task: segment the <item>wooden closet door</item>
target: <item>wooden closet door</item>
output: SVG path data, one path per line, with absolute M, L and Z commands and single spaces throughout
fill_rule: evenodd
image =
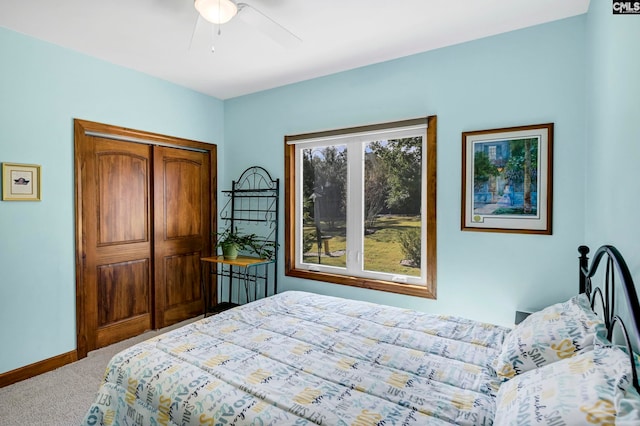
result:
M 81 177 L 82 193 L 82 224 L 84 249 L 82 274 L 84 297 L 89 302 L 85 306 L 85 327 L 95 332 L 88 333 L 87 349 L 92 350 L 139 334 L 152 328 L 152 269 L 151 172 L 151 147 L 147 145 L 117 141 L 98 137 L 84 136 L 90 140 L 81 147 L 84 151 Z
M 210 157 L 208 153 L 158 146 L 154 148 L 154 229 L 155 307 L 156 328 L 161 328 L 197 315 L 203 312 L 203 296 L 201 288 L 201 273 L 200 258 L 209 255 L 211 239 L 210 235 L 211 195 Z
M 202 314 L 203 304 L 200 280 L 200 257 L 211 256 L 211 229 L 215 229 L 216 146 L 200 142 L 82 120 L 74 120 L 76 213 L 76 299 L 77 353 L 79 358 L 85 357 L 89 351 L 138 335 L 149 329 L 155 329 Z M 202 279 L 208 283 L 212 277 L 207 273 Z

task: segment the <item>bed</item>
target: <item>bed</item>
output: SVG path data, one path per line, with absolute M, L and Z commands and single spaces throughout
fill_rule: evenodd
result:
M 82 423 L 88 425 L 372 425 L 501 425 L 640 424 L 640 398 L 635 355 L 631 347 L 637 345 L 638 301 L 634 285 L 622 255 L 612 246 L 601 246 L 588 266 L 587 249 L 581 247 L 579 295 L 536 312 L 513 329 L 451 316 L 442 316 L 364 302 L 289 290 L 209 317 L 128 348 L 115 356 L 107 367 L 104 380 Z M 622 306 L 631 320 L 628 328 L 617 314 Z M 603 280 L 601 287 L 592 284 L 597 276 Z

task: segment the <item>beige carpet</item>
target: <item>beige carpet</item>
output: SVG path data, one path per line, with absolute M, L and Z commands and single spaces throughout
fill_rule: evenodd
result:
M 200 316 L 161 330 L 147 332 L 141 335 L 89 353 L 86 358 L 41 375 L 0 389 L 0 426 L 22 426 L 29 425 L 64 426 L 79 425 L 92 402 L 102 380 L 108 362 L 115 354 L 132 345 L 174 328 L 184 325 L 201 318 Z

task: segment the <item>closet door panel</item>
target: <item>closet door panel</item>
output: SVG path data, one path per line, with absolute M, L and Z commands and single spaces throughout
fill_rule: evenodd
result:
M 99 303 L 98 308 L 98 325 L 102 327 L 149 313 L 150 300 L 149 295 L 149 287 L 144 284 L 149 283 L 149 259 L 101 265 L 98 269 L 97 282 Z M 130 297 L 133 293 L 136 297 Z
M 98 206 L 98 244 L 103 245 L 129 243 L 149 240 L 149 159 L 131 152 L 127 153 L 120 151 L 99 152 L 96 157 L 97 168 Z M 148 149 L 144 149 L 144 154 L 148 155 Z
M 86 310 L 87 326 L 96 333 L 89 334 L 88 349 L 92 350 L 139 334 L 153 327 L 152 291 L 152 245 L 150 229 L 151 217 L 151 147 L 144 145 L 87 136 L 91 140 L 84 145 L 85 153 L 82 178 L 82 199 L 83 207 L 82 228 L 84 232 L 85 252 L 82 275 L 85 295 L 88 302 Z
M 163 182 L 164 214 L 164 239 L 180 239 L 192 237 L 198 238 L 202 234 L 203 211 L 201 175 L 202 162 L 181 158 L 164 158 L 163 169 L 164 177 Z
M 165 283 L 165 298 L 167 308 L 173 308 L 183 304 L 193 302 L 202 303 L 202 293 L 200 285 L 193 285 L 194 282 L 199 284 L 200 274 L 200 252 L 188 253 L 183 255 L 169 256 L 165 258 L 164 267 Z
M 210 188 L 210 157 L 208 153 L 156 146 L 154 150 L 154 204 L 155 218 L 154 222 L 155 246 L 155 314 L 157 327 L 164 327 L 199 314 L 203 311 L 203 300 L 201 288 L 201 270 L 199 266 L 199 259 L 207 255 L 210 249 Z

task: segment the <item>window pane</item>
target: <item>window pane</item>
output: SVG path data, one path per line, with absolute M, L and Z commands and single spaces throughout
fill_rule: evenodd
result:
M 420 213 L 422 197 L 422 137 L 413 137 L 394 140 L 369 142 L 365 147 L 364 188 L 365 195 L 364 228 L 364 243 L 363 268 L 368 271 L 388 273 L 396 275 L 420 276 L 421 272 L 422 234 Z
M 302 179 L 303 193 L 302 201 L 303 221 L 302 243 L 304 263 L 346 267 L 346 213 L 347 149 L 346 145 L 332 145 L 305 149 L 302 150 L 303 166 L 303 175 Z

